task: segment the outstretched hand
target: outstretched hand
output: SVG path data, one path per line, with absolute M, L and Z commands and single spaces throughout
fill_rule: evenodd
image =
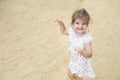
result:
M 60 26 L 60 32 L 65 35 L 68 35 L 68 33 L 64 24 L 63 21 L 59 20 L 60 19 L 55 19 L 54 22 L 57 22 Z
M 62 23 L 62 21 L 58 19 L 55 19 L 54 22 Z

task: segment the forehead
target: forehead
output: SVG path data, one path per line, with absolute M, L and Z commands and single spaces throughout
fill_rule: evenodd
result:
M 88 23 L 88 19 L 86 18 L 76 18 L 74 22 L 86 23 Z

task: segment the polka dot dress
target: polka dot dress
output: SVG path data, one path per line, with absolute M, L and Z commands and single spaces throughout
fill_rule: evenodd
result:
M 70 45 L 69 49 L 71 56 L 70 62 L 69 65 L 69 69 L 71 70 L 72 74 L 75 74 L 79 76 L 80 77 L 89 77 L 94 78 L 95 76 L 94 72 L 92 68 L 91 62 L 91 58 L 86 58 L 81 55 L 74 50 L 76 47 L 79 47 L 83 49 L 85 44 L 88 43 L 90 43 L 91 44 L 93 40 L 91 36 L 88 34 L 86 34 L 81 37 L 77 37 L 73 29 L 71 28 L 73 27 L 69 28 L 68 32 L 69 34 Z

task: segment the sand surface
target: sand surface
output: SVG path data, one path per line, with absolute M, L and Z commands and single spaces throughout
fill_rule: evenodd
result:
M 70 56 L 69 54 L 68 47 L 69 46 L 68 37 L 61 34 L 59 30 L 59 25 L 52 21 L 56 18 L 63 20 L 68 30 L 69 26 L 70 28 L 71 16 L 75 9 L 86 8 L 90 14 L 92 19 L 90 25 L 89 24 L 90 29 L 90 33 L 94 39 L 93 45 L 93 56 L 92 58 L 93 62 L 93 67 L 96 74 L 96 78 L 94 80 L 120 80 L 120 50 L 119 52 L 120 46 L 120 0 L 69 0 L 71 1 L 65 0 L 0 0 L 0 80 L 70 80 L 67 76 L 68 65 Z M 91 80 L 93 79 L 86 79 L 86 78 L 83 80 Z

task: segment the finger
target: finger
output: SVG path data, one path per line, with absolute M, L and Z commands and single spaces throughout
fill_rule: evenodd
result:
M 54 22 L 58 22 L 60 20 L 58 19 L 54 19 Z

